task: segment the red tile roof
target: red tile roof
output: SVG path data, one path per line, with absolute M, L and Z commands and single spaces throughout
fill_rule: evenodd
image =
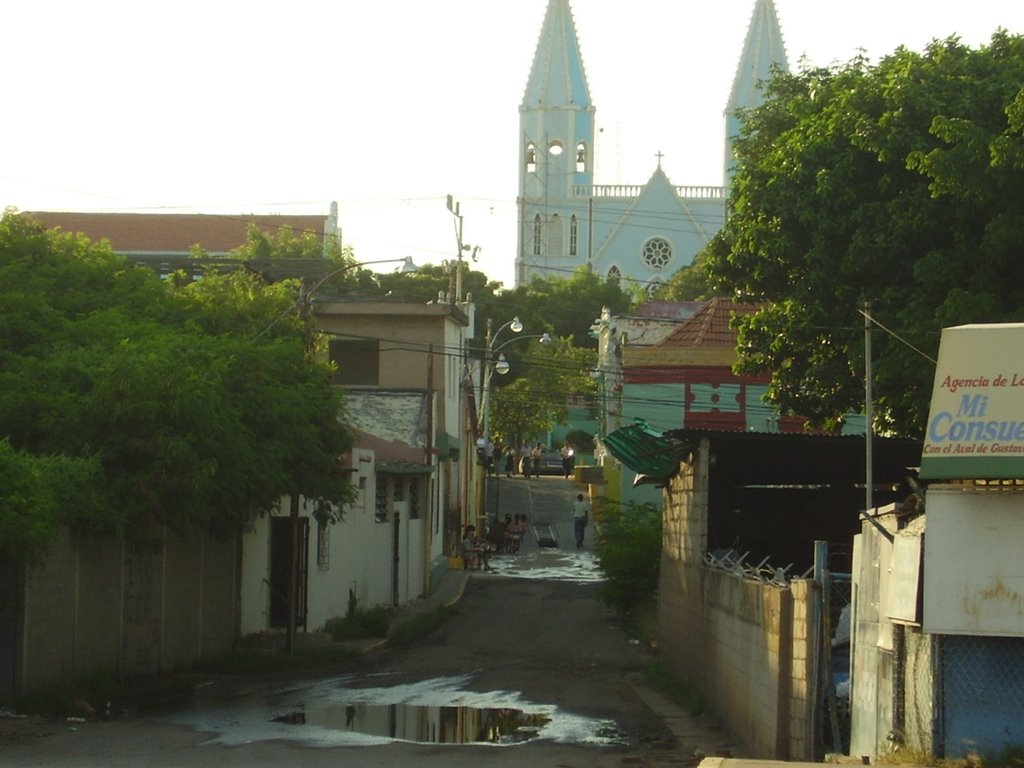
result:
M 686 321 L 657 346 L 663 347 L 686 348 L 735 347 L 738 335 L 729 326 L 731 318 L 735 315 L 751 315 L 758 309 L 758 305 L 737 304 L 728 299 L 716 298 L 709 301 L 690 319 Z
M 58 227 L 65 232 L 80 232 L 93 241 L 108 239 L 115 251 L 122 253 L 188 253 L 193 245 L 201 245 L 209 254 L 222 254 L 245 244 L 248 225 L 253 224 L 273 236 L 282 228 L 287 227 L 297 234 L 312 232 L 322 239 L 328 217 L 323 215 L 264 215 L 156 214 L 59 212 L 25 212 L 49 229 Z

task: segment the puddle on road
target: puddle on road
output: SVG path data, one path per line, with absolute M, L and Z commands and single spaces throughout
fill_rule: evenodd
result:
M 216 735 L 208 743 L 235 745 L 271 740 L 288 740 L 319 747 L 366 746 L 400 741 L 427 744 L 464 744 L 511 746 L 539 739 L 602 746 L 623 745 L 629 742 L 612 721 L 577 716 L 550 705 L 540 705 L 525 701 L 519 693 L 503 691 L 477 692 L 464 690 L 472 676 L 433 679 L 413 684 L 371 688 L 352 687 L 355 677 L 335 678 L 300 687 L 250 695 L 224 709 L 198 709 L 169 716 L 173 722 Z
M 590 583 L 604 580 L 604 575 L 599 566 L 597 558 L 593 553 L 585 550 L 551 548 L 525 551 L 517 555 L 501 554 L 492 555 L 491 564 L 496 573 L 519 578 L 580 583 Z

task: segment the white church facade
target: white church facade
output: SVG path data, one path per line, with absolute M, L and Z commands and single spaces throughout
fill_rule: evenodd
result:
M 523 285 L 538 277 L 566 277 L 582 266 L 598 274 L 632 280 L 651 293 L 677 270 L 690 264 L 724 224 L 728 188 L 721 186 L 677 186 L 662 170 L 660 153 L 651 177 L 644 183 L 604 185 L 595 180 L 596 129 L 595 115 L 569 0 L 549 0 L 520 110 L 518 217 L 516 285 Z M 725 113 L 726 149 L 722 172 L 727 178 L 732 156 L 730 139 L 739 133 L 737 111 L 759 104 L 759 84 L 768 79 L 776 67 L 789 71 L 774 0 L 757 0 Z

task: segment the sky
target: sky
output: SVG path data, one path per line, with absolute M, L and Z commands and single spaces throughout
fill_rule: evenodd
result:
M 332 201 L 338 202 L 343 238 L 361 262 L 410 256 L 419 264 L 439 264 L 457 256 L 455 218 L 445 205 L 448 194 L 460 205 L 464 243 L 478 252 L 474 267 L 510 288 L 514 283 L 519 109 L 547 0 L 355 0 L 266 2 L 262 0 L 40 0 L 5 4 L 0 16 L 5 32 L 0 52 L 7 115 L 0 123 L 0 206 L 28 210 L 326 214 Z M 755 0 L 573 0 L 572 5 L 599 129 L 606 141 L 596 147 L 597 183 L 643 184 L 655 169 L 658 151 L 668 177 L 677 185 L 721 185 L 724 111 Z M 791 65 L 843 63 L 863 51 L 873 61 L 902 45 L 914 50 L 954 34 L 973 47 L 987 42 L 998 27 L 1024 35 L 1024 3 L 1019 0 L 775 0 Z

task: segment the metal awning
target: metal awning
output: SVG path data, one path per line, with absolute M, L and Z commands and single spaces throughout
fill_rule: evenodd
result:
M 613 457 L 635 473 L 647 476 L 646 482 L 663 481 L 677 471 L 680 461 L 689 450 L 684 443 L 664 433 L 651 429 L 643 420 L 637 419 L 634 424 L 623 427 L 602 438 L 604 444 Z

